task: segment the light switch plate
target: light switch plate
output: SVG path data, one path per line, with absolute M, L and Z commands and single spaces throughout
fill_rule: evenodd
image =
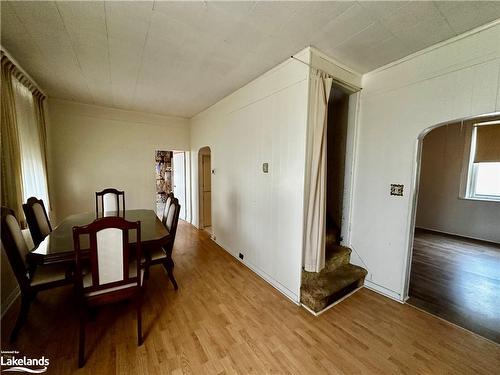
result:
M 402 184 L 391 184 L 390 187 L 390 195 L 395 196 L 403 196 L 404 185 Z
M 263 163 L 262 166 L 263 173 L 268 173 L 269 169 L 268 163 Z

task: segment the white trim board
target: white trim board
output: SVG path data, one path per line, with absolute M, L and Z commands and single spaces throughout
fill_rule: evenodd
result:
M 405 303 L 400 294 L 384 287 L 377 284 L 369 280 L 365 280 L 364 287 L 384 296 L 403 304 Z
M 445 231 L 437 229 L 430 228 L 423 226 L 415 226 L 415 229 L 420 229 L 443 234 L 448 235 L 450 235 L 463 238 L 465 239 L 469 239 L 481 241 L 494 244 L 498 244 L 499 243 L 493 241 L 490 239 L 486 239 L 467 235 L 450 232 Z
M 16 286 L 11 292 L 4 302 L 1 307 L 2 312 L 1 313 L 1 318 L 3 318 L 6 313 L 11 307 L 16 300 L 20 295 L 20 290 L 19 286 Z
M 304 304 L 300 304 L 302 307 L 316 317 L 322 314 L 338 304 L 352 295 L 364 287 L 363 285 L 362 285 L 349 293 L 338 300 L 329 305 L 320 311 L 319 312 L 315 312 Z

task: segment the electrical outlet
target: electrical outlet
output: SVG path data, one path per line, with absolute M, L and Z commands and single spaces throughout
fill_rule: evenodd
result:
M 242 261 L 244 259 L 244 255 L 241 253 L 239 253 L 239 257 Z
M 390 187 L 390 195 L 393 196 L 403 196 L 404 185 L 402 184 L 391 184 Z

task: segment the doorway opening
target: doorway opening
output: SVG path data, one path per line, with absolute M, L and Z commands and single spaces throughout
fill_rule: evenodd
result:
M 212 209 L 211 194 L 212 190 L 211 185 L 212 184 L 211 179 L 212 172 L 211 167 L 211 149 L 207 146 L 200 149 L 198 155 L 199 186 L 199 225 L 200 229 L 203 229 L 213 235 L 212 220 Z
M 329 95 L 327 106 L 326 143 L 326 188 L 324 220 L 325 224 L 324 252 L 325 260 L 324 268 L 319 272 L 309 272 L 304 269 L 302 273 L 300 296 L 301 303 L 311 312 L 316 315 L 320 314 L 359 289 L 363 284 L 367 271 L 357 263 L 365 264 L 360 258 L 355 258 L 354 263 L 351 257 L 349 230 L 352 201 L 356 113 L 359 95 L 333 82 Z
M 186 221 L 186 152 L 182 151 L 155 151 L 155 158 L 156 192 L 156 210 L 158 217 L 162 218 L 168 194 L 173 192 L 174 195 L 178 200 L 181 207 L 180 209 L 179 218 Z
M 341 234 L 343 231 L 344 189 L 346 166 L 346 154 L 349 108 L 350 92 L 339 86 L 333 84 L 331 90 L 328 103 L 327 128 L 327 151 L 326 174 L 327 185 L 326 190 L 326 241 L 330 244 L 339 245 L 343 239 Z
M 500 115 L 489 115 L 437 125 L 427 130 L 419 137 L 416 181 L 406 289 L 408 297 L 408 303 L 492 340 L 500 343 L 500 283 L 500 193 Z

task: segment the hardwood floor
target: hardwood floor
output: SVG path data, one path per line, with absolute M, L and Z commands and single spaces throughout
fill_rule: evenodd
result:
M 153 267 L 148 282 L 143 310 L 144 346 L 136 347 L 135 309 L 126 303 L 100 309 L 87 326 L 87 363 L 83 369 L 77 371 L 77 336 L 78 318 L 71 287 L 39 294 L 16 344 L 11 346 L 6 340 L 18 306 L 8 312 L 2 322 L 2 350 L 19 350 L 21 355 L 46 357 L 50 359 L 49 374 L 81 373 L 86 374 L 207 374 L 256 373 L 316 374 L 327 373 L 460 373 L 493 374 L 500 368 L 500 346 L 409 306 L 400 304 L 364 288 L 319 317 L 315 317 L 292 303 L 268 284 L 211 241 L 206 231 L 199 231 L 185 223 L 180 223 L 174 253 L 176 277 L 179 283 L 178 293 L 174 291 L 161 267 Z
M 500 245 L 422 230 L 417 230 L 415 235 L 410 283 L 410 298 L 408 303 L 423 309 L 499 343 L 500 343 Z

